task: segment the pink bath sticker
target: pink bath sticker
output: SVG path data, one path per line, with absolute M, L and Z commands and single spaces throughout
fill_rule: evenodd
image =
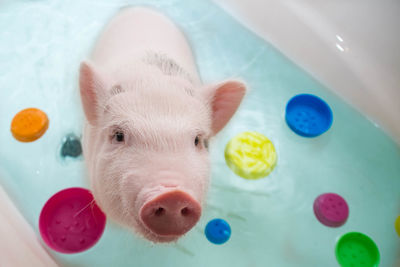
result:
M 105 215 L 96 204 L 90 191 L 83 188 L 68 188 L 55 194 L 47 201 L 42 209 L 39 219 L 39 230 L 42 238 L 47 245 L 52 249 L 58 252 L 65 253 L 76 253 L 84 251 L 95 245 L 102 235 L 105 228 L 106 219 Z
M 337 194 L 333 193 L 326 193 L 317 197 L 314 202 L 314 207 L 313 205 L 315 215 L 320 222 L 325 225 L 331 227 L 338 227 L 342 225 L 346 222 L 349 215 L 349 208 L 344 198 Z

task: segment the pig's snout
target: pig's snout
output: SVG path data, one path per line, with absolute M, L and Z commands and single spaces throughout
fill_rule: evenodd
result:
M 141 209 L 140 214 L 141 221 L 153 233 L 160 236 L 180 236 L 186 233 L 196 224 L 200 217 L 201 213 L 201 204 L 197 201 L 189 194 L 179 190 L 175 190 L 163 193 L 145 203 Z

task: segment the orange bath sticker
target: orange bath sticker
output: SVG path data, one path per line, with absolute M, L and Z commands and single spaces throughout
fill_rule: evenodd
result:
M 36 140 L 44 134 L 48 128 L 49 122 L 47 115 L 42 111 L 36 108 L 28 108 L 21 111 L 15 115 L 11 123 L 11 130 L 12 134 L 18 141 L 25 142 L 31 142 Z

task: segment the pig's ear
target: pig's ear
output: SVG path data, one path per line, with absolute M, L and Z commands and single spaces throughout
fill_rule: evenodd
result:
M 239 81 L 226 81 L 217 85 L 211 86 L 207 88 L 206 92 L 206 96 L 207 100 L 210 104 L 212 112 L 212 131 L 214 135 L 218 133 L 228 122 L 234 114 L 241 102 L 246 92 L 246 88 L 245 84 Z
M 90 124 L 94 125 L 97 119 L 97 114 L 99 103 L 100 97 L 99 93 L 102 86 L 103 88 L 103 84 L 101 81 L 101 76 L 98 72 L 93 64 L 87 61 L 83 61 L 80 66 L 80 76 L 79 81 L 81 98 L 85 115 L 87 119 Z

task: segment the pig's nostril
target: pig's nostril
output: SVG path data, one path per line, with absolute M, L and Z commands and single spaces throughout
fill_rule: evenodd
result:
M 182 216 L 188 216 L 190 213 L 190 211 L 188 207 L 186 207 L 182 209 L 181 208 L 181 212 Z
M 161 216 L 165 213 L 165 209 L 161 207 L 160 206 L 157 210 L 156 209 L 154 213 L 155 215 L 156 216 Z

